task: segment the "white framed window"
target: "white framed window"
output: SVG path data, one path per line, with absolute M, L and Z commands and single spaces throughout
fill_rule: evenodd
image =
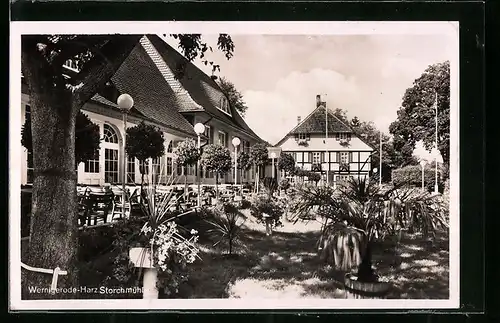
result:
M 228 100 L 227 99 L 225 96 L 222 96 L 220 100 L 219 106 L 219 110 L 220 110 L 229 115 L 232 116 Z
M 171 157 L 167 157 L 166 160 L 166 174 L 167 176 L 171 176 L 172 175 L 173 167 L 173 158 Z
M 161 172 L 161 168 L 160 159 L 158 156 L 157 158 L 153 158 L 152 161 L 153 183 L 158 183 L 159 181 L 159 177 Z
M 167 148 L 167 153 L 172 153 L 173 151 L 173 141 L 170 141 L 170 142 Z
M 348 163 L 349 161 L 349 152 L 340 152 L 340 163 Z
M 347 133 L 344 132 L 340 133 L 336 133 L 336 140 L 351 140 L 351 133 Z
M 127 183 L 132 184 L 136 183 L 135 182 L 135 158 L 133 157 L 127 156 Z
M 118 136 L 116 132 L 110 125 L 106 124 L 104 124 L 104 140 L 105 142 L 118 144 Z
M 88 160 L 85 162 L 84 171 L 87 173 L 100 173 L 99 160 L 100 155 L 99 150 L 96 150 L 95 154 L 93 159 Z
M 208 143 L 212 143 L 213 141 L 211 129 L 211 126 L 207 125 L 205 125 L 205 130 L 204 134 L 208 139 Z
M 310 134 L 308 133 L 298 133 L 300 134 L 296 134 L 295 137 L 297 141 L 300 140 L 304 140 L 309 141 L 310 139 Z
M 320 157 L 321 157 L 321 153 L 319 152 L 313 152 L 312 157 L 312 163 L 315 164 L 319 164 L 321 160 Z
M 351 175 L 336 175 L 336 184 L 339 185 L 345 185 L 349 180 L 353 178 L 353 176 Z
M 226 147 L 227 141 L 226 142 L 227 134 L 225 132 L 221 131 L 219 131 L 218 134 L 218 144 L 223 146 Z

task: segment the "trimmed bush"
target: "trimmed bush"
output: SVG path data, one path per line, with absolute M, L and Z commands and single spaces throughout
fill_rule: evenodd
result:
M 415 166 L 408 166 L 398 169 L 392 171 L 392 181 L 394 185 L 413 186 L 420 187 L 422 184 L 422 170 L 421 166 L 417 165 Z M 426 165 L 424 172 L 424 185 L 429 191 L 433 191 L 435 183 L 435 168 L 431 165 Z M 442 171 L 438 168 L 438 188 L 439 192 L 443 192 L 444 187 L 442 179 Z

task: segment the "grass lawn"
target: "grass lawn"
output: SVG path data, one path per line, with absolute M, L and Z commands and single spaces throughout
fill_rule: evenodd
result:
M 181 286 L 178 297 L 184 298 L 347 298 L 343 285 L 343 272 L 335 270 L 320 260 L 316 253 L 316 243 L 319 237 L 321 224 L 317 221 L 301 222 L 295 224 L 284 221 L 284 226 L 276 229 L 272 237 L 266 237 L 264 225 L 255 222 L 249 215 L 242 231 L 241 240 L 234 249 L 236 256 L 228 257 L 226 246 L 220 244 L 214 247 L 214 240 L 206 234 L 209 225 L 202 220 L 191 225 L 200 232 L 201 260 L 196 260 L 189 268 L 189 281 Z M 440 233 L 435 238 L 427 239 L 418 234 L 404 233 L 398 244 L 396 239 L 386 241 L 375 246 L 373 253 L 374 266 L 381 279 L 391 282 L 393 287 L 387 298 L 422 299 L 448 299 L 448 291 L 449 253 L 447 233 Z M 82 262 L 80 269 L 80 282 L 86 286 L 100 286 L 113 267 L 112 260 L 111 241 L 102 241 L 110 246 L 103 249 L 97 256 L 86 262 Z M 107 298 L 103 295 L 87 295 L 83 298 Z M 123 295 L 123 297 L 141 298 L 141 295 Z M 22 245 L 24 254 L 27 241 L 23 241 Z
M 213 241 L 207 236 L 199 236 L 202 247 L 202 261 L 198 260 L 190 268 L 190 280 L 182 289 L 180 297 L 185 298 L 345 298 L 346 294 L 342 287 L 343 273 L 335 270 L 320 260 L 316 253 L 316 243 L 318 239 L 321 223 L 314 221 L 293 224 L 285 221 L 283 227 L 277 228 L 272 237 L 266 237 L 264 226 L 254 222 L 250 216 L 244 226 L 240 243 L 236 249 L 237 256 L 230 257 L 226 254 L 227 250 L 219 245 L 213 248 Z M 447 234 L 441 233 L 430 241 L 417 234 L 403 234 L 400 243 L 393 241 L 387 241 L 376 246 L 374 253 L 374 264 L 381 279 L 390 281 L 393 286 L 388 298 L 448 299 L 448 243 Z M 204 232 L 203 228 L 199 228 L 200 235 Z

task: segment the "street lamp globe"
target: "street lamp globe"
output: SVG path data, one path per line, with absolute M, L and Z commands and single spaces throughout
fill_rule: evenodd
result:
M 373 174 L 376 174 L 378 172 L 378 168 L 373 168 Z
M 277 157 L 276 153 L 274 152 L 273 151 L 270 155 L 271 158 L 274 159 Z
M 119 107 L 123 112 L 127 112 L 131 109 L 134 104 L 134 101 L 132 97 L 128 94 L 121 94 L 118 98 L 117 100 L 117 104 Z
M 240 143 L 241 143 L 239 138 L 238 137 L 234 137 L 232 140 L 232 143 L 234 147 L 236 147 L 240 145 Z
M 425 167 L 426 163 L 427 164 L 426 160 L 421 160 L 420 163 L 421 167 Z
M 202 134 L 205 132 L 205 128 L 204 124 L 200 123 L 198 123 L 194 126 L 194 130 L 197 135 L 201 135 Z

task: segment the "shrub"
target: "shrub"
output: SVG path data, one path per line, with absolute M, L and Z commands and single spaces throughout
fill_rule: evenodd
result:
M 283 178 L 280 180 L 279 187 L 280 189 L 286 192 L 290 187 L 291 186 L 290 182 L 287 178 Z
M 281 220 L 281 216 L 283 215 L 285 206 L 280 203 L 270 196 L 268 195 L 259 194 L 253 197 L 251 201 L 252 205 L 250 209 L 252 217 L 253 216 L 260 222 L 265 224 L 265 220 L 262 213 L 265 213 L 271 217 L 274 223 L 274 226 L 278 226 L 282 225 Z
M 414 166 L 408 166 L 398 169 L 392 171 L 392 180 L 394 185 L 397 186 L 403 185 L 404 186 L 412 186 L 421 187 L 422 181 L 422 170 L 421 166 L 418 165 Z M 424 184 L 426 188 L 430 191 L 434 190 L 435 180 L 435 169 L 429 165 L 424 168 Z M 442 177 L 442 172 L 438 169 L 438 189 L 441 193 L 444 187 L 441 179 Z
M 233 255 L 233 248 L 234 244 L 239 242 L 239 238 L 241 233 L 241 228 L 246 220 L 245 216 L 241 213 L 236 205 L 230 202 L 225 202 L 223 203 L 218 203 L 214 210 L 214 215 L 212 219 L 206 221 L 213 226 L 206 232 L 218 239 L 214 246 L 215 246 L 224 241 L 228 246 L 228 254 Z

